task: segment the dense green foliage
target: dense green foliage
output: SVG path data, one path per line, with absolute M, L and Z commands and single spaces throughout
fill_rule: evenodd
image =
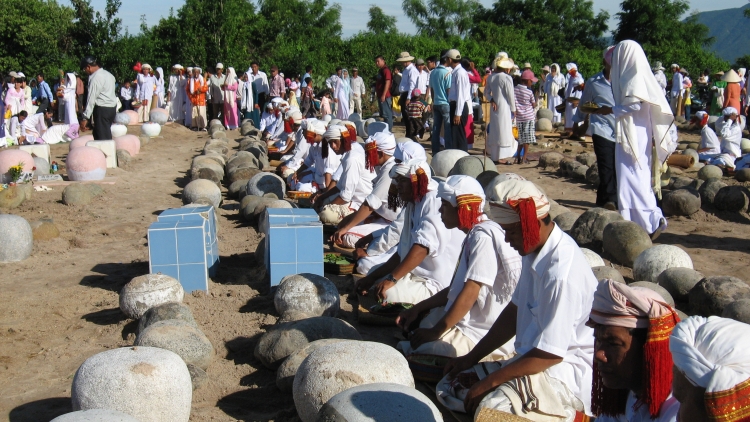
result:
M 188 66 L 213 67 L 218 61 L 243 73 L 256 60 L 264 70 L 275 64 L 288 76 L 303 73 L 306 65 L 313 65 L 315 85 L 318 89 L 336 67 L 357 67 L 368 82 L 377 73 L 373 58 L 382 54 L 390 63 L 400 51 L 408 51 L 416 57 L 436 56 L 444 49 L 457 48 L 481 69 L 488 65 L 499 51 L 505 51 L 519 63 L 530 62 L 537 73 L 544 64 L 576 62 L 585 76 L 599 71 L 608 14 L 602 11 L 595 13 L 591 0 L 496 0 L 492 7 L 484 8 L 477 0 L 403 0 L 402 8 L 418 29 L 417 36 L 397 32 L 394 18 L 375 5 L 370 8 L 368 30 L 346 39 L 341 38 L 340 6 L 325 0 L 188 0 L 179 8 L 150 28 L 143 22 L 137 35 L 123 31 L 118 13 L 122 0 L 108 0 L 104 11 L 94 11 L 89 0 L 71 0 L 72 7 L 62 6 L 54 0 L 0 0 L 0 10 L 14 10 L 0 16 L 0 71 L 21 70 L 30 75 L 40 70 L 53 75 L 58 69 L 77 70 L 80 57 L 92 53 L 120 80 L 133 77 L 132 66 L 138 61 L 167 68 L 176 63 Z M 617 40 L 629 38 L 641 42 L 650 58 L 666 63 L 677 62 L 693 69 L 727 69 L 729 65 L 703 49 L 710 44 L 706 27 L 692 20 L 679 21 L 688 4 L 683 0 L 624 0 L 615 36 Z

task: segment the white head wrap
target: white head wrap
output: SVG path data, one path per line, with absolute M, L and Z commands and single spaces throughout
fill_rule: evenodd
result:
M 326 128 L 324 124 L 324 123 L 319 120 L 315 119 L 308 119 L 307 122 L 307 130 L 313 132 L 318 135 L 322 135 L 326 132 Z
M 391 133 L 386 131 L 384 132 L 376 132 L 366 140 L 366 143 L 370 143 L 375 142 L 377 146 L 377 150 L 384 153 L 389 155 L 393 155 L 396 149 L 397 145 L 395 140 L 395 136 Z
M 567 70 L 569 71 L 573 69 L 576 69 L 577 71 L 577 66 L 576 64 L 571 62 L 572 63 L 567 63 L 566 66 Z
M 301 123 L 303 119 L 303 117 L 300 111 L 298 110 L 290 110 L 287 114 L 287 119 L 292 119 L 293 123 Z
M 338 125 L 340 125 L 342 120 L 335 118 L 329 121 L 329 126 Z
M 396 145 L 395 150 L 393 154 L 394 158 L 403 162 L 407 162 L 418 159 L 426 161 L 427 159 L 426 154 L 424 148 L 419 143 L 412 141 L 401 143 Z
M 695 117 L 700 120 L 701 120 L 705 117 L 707 113 L 704 111 L 699 111 L 695 113 Z
M 340 125 L 332 125 L 327 128 L 327 129 L 323 135 L 324 138 L 329 139 L 338 139 L 342 138 L 342 132 L 347 131 L 347 130 L 344 126 Z
M 733 114 L 738 114 L 738 112 L 735 108 L 731 107 L 727 107 L 722 110 L 722 115 L 725 116 L 729 116 Z
M 497 184 L 494 189 L 487 198 L 490 202 L 491 208 L 492 219 L 499 224 L 511 224 L 520 222 L 520 216 L 511 204 L 520 199 L 532 198 L 535 204 L 537 217 L 540 218 L 549 213 L 550 207 L 550 203 L 546 195 L 539 190 L 534 183 L 528 181 L 508 180 Z
M 479 209 L 484 209 L 485 195 L 481 185 L 475 178 L 463 175 L 454 175 L 448 177 L 445 182 L 441 182 L 438 187 L 437 196 L 450 203 L 453 207 L 457 207 L 457 196 L 464 195 L 473 195 L 481 198 L 482 202 Z
M 326 115 L 324 116 L 323 116 L 322 120 L 327 123 L 331 121 L 332 118 L 331 115 Z
M 229 67 L 226 76 L 226 83 L 229 84 L 235 82 L 237 77 L 235 69 L 233 67 Z
M 486 197 L 491 197 L 495 191 L 495 187 L 500 183 L 510 180 L 525 181 L 526 179 L 519 175 L 514 173 L 505 173 L 495 176 L 493 179 L 486 187 L 484 190 Z
M 439 185 L 437 181 L 433 179 L 430 168 L 426 161 L 421 159 L 415 159 L 410 161 L 397 164 L 391 168 L 389 175 L 393 179 L 393 183 L 396 183 L 396 176 L 409 177 L 417 174 L 417 169 L 421 168 L 426 173 L 428 180 L 427 191 L 433 191 L 437 189 Z

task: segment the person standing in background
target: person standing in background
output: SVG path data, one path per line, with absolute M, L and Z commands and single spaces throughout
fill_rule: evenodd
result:
M 354 112 L 362 114 L 362 99 L 366 92 L 365 88 L 365 84 L 361 76 L 359 76 L 357 67 L 352 67 L 352 74 L 350 80 L 351 95 L 349 108 L 350 112 Z
M 51 102 L 54 100 L 51 90 L 48 84 L 44 79 L 43 73 L 38 73 L 36 77 L 38 85 L 38 110 L 43 111 L 50 107 Z
M 138 108 L 139 122 L 148 122 L 150 118 L 150 105 L 155 91 L 156 81 L 154 77 L 150 73 L 151 67 L 148 63 L 141 66 L 141 73 L 138 77 L 138 83 L 135 96 L 136 100 L 141 103 L 140 108 Z
M 115 79 L 113 75 L 102 68 L 94 56 L 87 56 L 82 59 L 81 64 L 82 70 L 89 75 L 88 82 L 88 96 L 86 102 L 86 107 L 83 113 L 83 119 L 80 126 L 81 130 L 87 130 L 89 119 L 93 118 L 93 135 L 95 140 L 112 140 L 111 128 L 116 112 L 117 100 L 115 92 Z
M 251 73 L 253 78 L 253 82 L 258 98 L 257 104 L 259 110 L 264 110 L 265 105 L 268 100 L 268 96 L 270 89 L 267 74 L 259 70 L 259 66 L 257 62 L 251 62 Z
M 223 73 L 224 69 L 224 65 L 218 62 L 215 68 L 216 73 L 210 76 L 208 82 L 208 95 L 210 98 L 208 121 L 215 119 L 223 120 L 223 110 L 224 98 L 222 88 L 226 81 L 226 77 Z
M 376 65 L 379 69 L 378 73 L 376 77 L 375 90 L 376 99 L 378 103 L 380 117 L 388 124 L 389 131 L 392 131 L 393 121 L 393 117 L 391 93 L 391 88 L 393 82 L 391 72 L 385 61 L 384 56 L 376 56 L 375 61 Z

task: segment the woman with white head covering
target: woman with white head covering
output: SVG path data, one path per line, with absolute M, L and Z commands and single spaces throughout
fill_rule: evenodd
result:
M 511 158 L 516 151 L 518 143 L 513 135 L 513 122 L 512 115 L 516 110 L 513 78 L 507 73 L 514 64 L 509 58 L 499 58 L 495 59 L 494 65 L 496 70 L 488 79 L 485 88 L 485 96 L 491 104 L 490 122 L 487 134 L 487 150 L 493 162 L 497 163 L 501 159 Z
M 556 107 L 562 104 L 563 99 L 558 94 L 560 89 L 566 87 L 566 81 L 564 77 L 560 72 L 560 68 L 557 63 L 553 63 L 550 68 L 551 70 L 545 81 L 544 87 L 544 91 L 547 96 L 547 108 L 552 111 L 553 115 L 552 123 L 557 123 L 561 121 L 562 117 L 561 113 L 556 110 Z
M 157 97 L 157 101 L 153 103 L 153 108 L 164 108 L 165 104 L 165 97 L 164 74 L 162 67 L 157 67 L 155 76 L 156 80 L 156 90 L 155 94 Z
M 224 126 L 231 130 L 237 129 L 239 122 L 237 108 L 237 97 L 238 83 L 236 73 L 234 67 L 229 67 L 224 83 L 221 87 L 223 94 L 223 108 Z
M 77 117 L 76 108 L 76 85 L 77 83 L 75 73 L 66 73 L 66 82 L 64 90 L 65 112 L 65 119 L 64 123 L 71 126 L 66 134 L 72 139 L 74 139 L 78 137 L 79 122 Z
M 173 72 L 170 77 L 167 98 L 170 120 L 179 123 L 183 123 L 184 119 L 184 75 L 182 74 L 183 66 L 177 64 L 172 68 Z
M 565 93 L 565 98 L 564 100 L 566 104 L 565 115 L 565 127 L 566 131 L 572 130 L 574 124 L 573 117 L 576 113 L 577 109 L 569 99 L 581 98 L 585 80 L 584 80 L 583 75 L 579 72 L 576 63 L 568 63 L 566 67 L 568 71 Z
M 402 313 L 396 321 L 409 336 L 409 341 L 400 342 L 397 347 L 407 356 L 413 353 L 457 357 L 465 355 L 484 337 L 496 319 L 510 302 L 521 272 L 521 257 L 505 240 L 505 231 L 483 213 L 485 197 L 482 187 L 476 179 L 468 176 L 457 175 L 449 177 L 438 186 L 438 195 L 442 201 L 441 218 L 447 228 L 457 228 L 467 234 L 450 286 Z M 513 354 L 514 349 L 512 340 L 484 358 L 487 360 L 503 360 Z M 430 311 L 429 315 L 420 322 L 417 330 L 411 327 L 421 313 Z
M 347 69 L 342 69 L 342 76 L 337 80 L 333 97 L 336 104 L 336 118 L 343 120 L 347 120 L 350 114 L 349 105 L 349 101 L 351 89 L 349 74 Z

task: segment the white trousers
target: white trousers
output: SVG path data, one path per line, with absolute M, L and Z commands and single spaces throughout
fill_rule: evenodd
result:
M 405 303 L 416 304 L 432 296 L 434 294 L 427 288 L 426 279 L 409 273 L 398 280 L 396 284 L 385 292 L 385 297 L 384 301 L 391 303 Z
M 643 128 L 637 127 L 638 133 L 638 144 L 634 146 L 633 153 L 637 155 L 637 159 L 625 152 L 620 143 L 616 143 L 615 155 L 619 213 L 627 220 L 637 223 L 649 234 L 657 230 L 663 217 L 663 213 L 657 205 L 655 196 L 651 187 L 651 172 L 650 167 L 652 151 L 650 142 Z M 642 129 L 644 133 L 640 133 Z

